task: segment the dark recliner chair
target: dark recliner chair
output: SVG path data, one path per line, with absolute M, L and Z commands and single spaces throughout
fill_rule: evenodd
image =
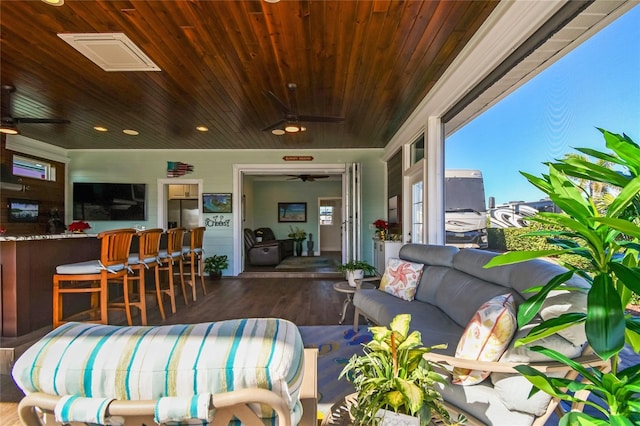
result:
M 251 229 L 245 228 L 244 231 L 244 236 L 245 248 L 247 255 L 247 259 L 250 265 L 257 266 L 269 266 L 278 265 L 283 258 L 283 254 L 280 243 L 276 240 L 257 242 L 254 233 Z
M 278 241 L 280 244 L 282 257 L 283 259 L 290 256 L 294 255 L 294 239 L 287 239 L 277 240 L 274 233 L 271 228 L 267 227 L 261 227 L 263 228 L 258 228 L 254 231 L 254 235 L 262 235 L 263 242 Z

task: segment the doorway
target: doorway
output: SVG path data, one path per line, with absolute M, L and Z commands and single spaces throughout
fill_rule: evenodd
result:
M 319 219 L 319 228 L 317 242 L 317 247 L 315 251 L 315 256 L 328 252 L 341 252 L 342 246 L 342 225 L 343 221 L 342 212 L 342 198 L 336 197 L 323 197 L 318 199 Z
M 242 234 L 244 225 L 252 222 L 247 219 L 245 211 L 249 209 L 252 204 L 250 194 L 245 191 L 245 181 L 247 177 L 270 175 L 276 176 L 280 175 L 313 174 L 340 175 L 344 178 L 347 168 L 347 164 L 343 163 L 331 164 L 293 164 L 235 164 L 233 176 L 233 193 L 241 195 L 237 197 L 233 197 L 233 221 L 234 225 L 233 234 L 233 259 L 232 266 L 233 274 L 236 276 L 243 272 L 245 261 L 244 239 Z M 317 240 L 313 251 L 321 250 L 319 244 L 321 243 Z M 320 231 L 318 228 L 318 233 L 317 238 Z
M 164 229 L 168 229 L 180 223 L 183 227 L 204 226 L 202 202 L 203 184 L 203 179 L 158 179 L 158 205 L 157 227 Z M 184 208 L 189 207 L 189 211 L 175 211 L 176 206 L 180 207 L 184 204 Z M 175 200 L 187 200 L 188 198 L 193 206 L 188 206 L 180 201 L 175 203 Z

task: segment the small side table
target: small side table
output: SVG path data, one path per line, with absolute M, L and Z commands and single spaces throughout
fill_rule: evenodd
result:
M 343 306 L 341 318 L 338 324 L 342 324 L 344 321 L 348 307 L 352 304 L 353 295 L 356 291 L 356 287 L 351 286 L 348 281 L 342 281 L 334 284 L 333 287 L 335 291 L 346 294 L 346 297 L 343 303 Z M 372 289 L 377 288 L 373 283 L 362 282 L 360 286 L 361 289 Z

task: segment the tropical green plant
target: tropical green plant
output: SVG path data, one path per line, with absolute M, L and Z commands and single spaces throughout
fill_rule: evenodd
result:
M 450 415 L 443 405 L 442 396 L 436 388 L 436 383 L 446 384 L 442 376 L 434 371 L 431 363 L 423 358 L 423 354 L 435 348 L 445 348 L 446 344 L 426 348 L 422 343 L 420 331 L 409 332 L 411 314 L 399 314 L 392 321 L 389 327 L 369 327 L 373 337 L 371 341 L 363 345 L 363 355 L 353 355 L 340 373 L 339 379 L 345 378 L 353 384 L 357 394 L 356 402 L 351 409 L 355 426 L 364 425 L 376 425 L 380 419 L 376 415 L 380 409 L 391 410 L 395 412 L 414 416 L 419 415 L 421 424 L 428 424 L 432 417 L 439 419 L 445 424 L 462 424 L 466 420 L 463 416 L 452 422 Z
M 213 255 L 213 256 L 205 258 L 204 263 L 204 271 L 209 273 L 216 272 L 220 272 L 224 269 L 228 268 L 229 264 L 227 255 Z
M 489 267 L 514 263 L 540 257 L 574 254 L 588 261 L 577 265 L 566 262 L 568 271 L 555 277 L 544 285 L 530 289 L 536 293 L 518 308 L 518 323 L 520 328 L 530 322 L 539 311 L 546 296 L 576 274 L 584 278 L 589 284 L 586 313 L 567 313 L 534 327 L 527 336 L 516 342 L 516 346 L 530 343 L 576 324 L 583 324 L 589 345 L 602 360 L 611 360 L 612 371 L 606 374 L 587 370 L 552 350 L 539 347 L 535 349 L 571 367 L 586 379 L 586 383 L 550 378 L 525 366 L 518 366 L 518 370 L 538 388 L 568 400 L 581 400 L 562 389 L 566 385 L 568 391 L 585 389 L 602 398 L 607 409 L 601 410 L 611 424 L 621 425 L 640 424 L 640 377 L 637 367 L 618 371 L 619 353 L 627 342 L 636 353 L 640 352 L 640 319 L 625 314 L 625 309 L 633 293 L 640 293 L 640 270 L 638 263 L 640 227 L 633 223 L 640 215 L 640 147 L 628 137 L 599 129 L 603 134 L 610 153 L 584 148 L 578 150 L 597 159 L 610 161 L 623 171 L 617 171 L 583 158 L 567 157 L 554 163 L 548 163 L 549 173 L 538 177 L 521 172 L 533 185 L 547 194 L 564 213 L 541 212 L 529 219 L 548 226 L 549 229 L 532 232 L 524 235 L 547 237 L 547 241 L 555 247 L 551 249 L 506 253 L 496 257 L 484 267 Z M 599 210 L 589 192 L 582 190 L 571 178 L 593 180 L 620 189 L 604 213 Z M 560 424 L 610 424 L 582 413 L 566 413 Z
M 288 235 L 289 239 L 290 238 L 295 240 L 293 241 L 300 242 L 305 240 L 307 235 L 306 231 L 303 230 L 298 227 L 294 228 L 290 226 L 290 232 Z
M 376 272 L 376 268 L 365 261 L 361 260 L 352 260 L 348 262 L 337 266 L 338 271 L 344 273 L 350 271 L 362 270 L 366 274 L 370 275 L 374 275 Z

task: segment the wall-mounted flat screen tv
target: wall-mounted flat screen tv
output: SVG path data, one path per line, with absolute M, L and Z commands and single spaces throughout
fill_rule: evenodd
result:
M 95 183 L 75 182 L 73 186 L 73 220 L 102 221 L 133 221 L 146 219 L 146 185 L 129 183 Z
M 8 222 L 22 222 L 31 223 L 38 222 L 39 214 L 39 201 L 20 199 L 8 199 Z

